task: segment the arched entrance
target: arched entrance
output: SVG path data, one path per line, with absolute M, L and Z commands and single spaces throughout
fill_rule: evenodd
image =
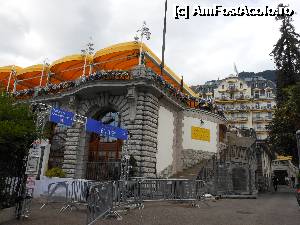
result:
M 86 174 L 86 178 L 92 180 L 118 180 L 120 176 L 121 168 L 121 163 L 120 165 L 121 158 L 121 154 L 123 141 L 112 137 L 107 137 L 99 136 L 98 134 L 92 133 L 88 144 L 88 158 Z M 105 124 L 112 125 L 110 126 L 120 127 L 121 119 L 120 113 L 117 110 L 109 109 L 98 113 L 94 117 L 94 119 L 101 121 Z
M 233 190 L 236 191 L 246 191 L 247 189 L 247 181 L 246 170 L 244 168 L 238 167 L 240 168 L 233 168 L 232 173 L 232 178 Z

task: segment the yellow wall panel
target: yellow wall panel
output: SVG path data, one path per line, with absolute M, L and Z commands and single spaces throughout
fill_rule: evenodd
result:
M 210 129 L 203 128 L 199 127 L 192 126 L 191 129 L 191 138 L 193 139 L 205 141 L 210 142 Z

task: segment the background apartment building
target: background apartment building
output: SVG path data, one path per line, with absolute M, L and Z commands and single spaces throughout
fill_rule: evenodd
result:
M 229 126 L 234 126 L 243 129 L 251 128 L 255 129 L 257 135 L 257 139 L 262 140 L 266 139 L 268 135 L 266 127 L 272 119 L 275 106 L 275 84 L 271 80 L 267 80 L 261 77 L 252 77 L 240 78 L 234 75 L 232 75 L 222 80 L 217 80 L 206 82 L 204 85 L 200 85 L 194 88 L 203 98 L 210 99 L 214 99 L 215 103 L 223 110 L 225 115 L 229 122 Z

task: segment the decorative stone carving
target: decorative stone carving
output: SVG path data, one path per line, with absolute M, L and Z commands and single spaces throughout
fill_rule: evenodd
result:
M 76 105 L 78 101 L 77 97 L 75 96 L 77 95 L 72 95 L 70 96 L 69 97 L 68 104 L 68 108 L 73 111 L 76 109 Z
M 136 66 L 132 71 L 132 75 L 131 73 L 133 79 L 143 78 L 147 77 L 147 67 L 146 69 L 145 65 L 140 65 Z
M 133 122 L 135 120 L 137 104 L 137 94 L 135 88 L 135 86 L 131 86 L 128 88 L 127 97 L 126 95 L 127 99 L 127 102 L 129 106 L 129 114 L 130 122 Z

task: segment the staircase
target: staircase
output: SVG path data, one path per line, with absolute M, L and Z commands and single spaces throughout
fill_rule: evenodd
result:
M 199 163 L 189 168 L 185 169 L 181 172 L 179 172 L 171 177 L 171 178 L 184 179 L 196 179 L 207 180 L 211 178 L 213 169 L 213 163 L 212 159 L 204 159 Z

